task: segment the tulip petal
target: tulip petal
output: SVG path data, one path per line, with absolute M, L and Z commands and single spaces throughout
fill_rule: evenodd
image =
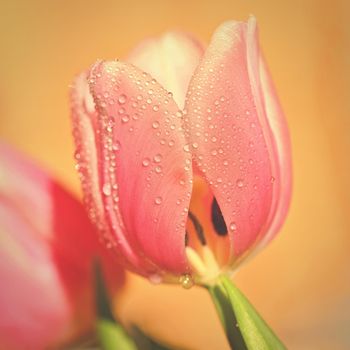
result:
M 13 204 L 0 199 L 0 215 L 1 219 L 0 228 L 0 277 L 2 285 L 0 295 L 1 316 L 0 321 L 0 343 L 2 348 L 11 349 L 22 349 L 26 347 L 34 349 L 44 349 L 49 344 L 63 336 L 67 325 L 71 320 L 71 309 L 58 272 L 52 261 L 51 249 L 48 243 L 40 238 L 33 226 L 29 225 L 27 220 Z
M 99 179 L 98 166 L 98 149 L 96 149 L 96 143 L 99 138 L 99 134 L 98 115 L 95 109 L 94 101 L 89 89 L 88 78 L 88 72 L 84 72 L 75 79 L 71 93 L 71 98 L 73 129 L 73 134 L 76 146 L 76 151 L 75 156 L 77 163 L 77 169 L 79 173 L 82 185 L 82 189 L 84 194 L 84 201 L 87 208 L 90 219 L 98 228 L 101 238 L 105 243 L 108 248 L 118 244 L 118 250 L 113 251 L 117 253 L 119 261 L 130 267 L 137 266 L 141 273 L 145 273 L 141 267 L 144 262 L 135 253 L 123 235 L 122 227 L 122 223 L 117 224 L 114 230 L 115 238 L 106 223 L 103 199 L 103 190 Z M 118 145 L 111 145 L 115 149 Z
M 44 349 L 54 342 L 60 342 L 90 326 L 93 318 L 91 265 L 94 258 L 100 255 L 104 271 L 108 277 L 109 286 L 114 289 L 121 281 L 123 274 L 121 270 L 98 242 L 96 233 L 86 214 L 83 206 L 46 173 L 32 162 L 6 144 L 0 143 L 0 275 L 2 283 L 0 294 L 0 308 L 2 312 L 0 319 L 0 345 L 7 349 Z
M 255 22 L 251 17 L 247 23 L 228 21 L 218 28 L 190 84 L 186 103 L 187 115 L 185 119 L 188 136 L 191 140 L 194 161 L 209 185 L 218 203 L 226 223 L 233 247 L 234 258 L 241 256 L 259 240 L 267 231 L 276 212 L 276 205 L 280 198 L 281 178 L 280 167 L 285 165 L 280 163 L 283 156 L 289 158 L 289 153 L 281 154 L 289 148 L 285 128 L 279 137 L 274 134 L 275 130 L 271 125 L 283 120 L 279 110 L 275 109 L 276 113 L 270 116 L 270 110 L 265 109 L 265 97 L 261 91 L 266 86 L 260 87 L 259 54 Z M 276 97 L 270 93 L 269 103 L 277 106 Z M 278 150 L 276 138 L 286 146 Z M 288 166 L 283 172 L 289 172 Z M 286 213 L 284 208 L 281 217 Z M 283 200 L 288 202 L 289 198 Z
M 0 348 L 9 349 L 44 349 L 50 345 L 64 340 L 91 325 L 93 316 L 91 267 L 92 259 L 101 254 L 102 247 L 96 238 L 95 231 L 88 218 L 82 205 L 67 192 L 45 172 L 8 145 L 0 142 L 0 278 L 1 282 L 0 299 Z M 111 257 L 105 254 L 102 259 L 104 270 L 109 276 L 113 275 L 113 283 L 109 285 L 114 288 L 123 275 L 119 267 L 112 263 Z
M 158 37 L 149 38 L 140 43 L 127 57 L 127 61 L 153 76 L 163 87 L 172 92 L 175 100 L 180 108 L 183 108 L 188 85 L 195 69 L 199 62 L 204 50 L 202 45 L 194 38 L 188 34 L 174 31 L 175 32 L 168 32 Z
M 274 85 L 270 75 L 265 60 L 261 54 L 258 62 L 260 77 L 260 91 L 265 104 L 265 111 L 268 118 L 269 125 L 274 136 L 276 155 L 276 174 L 273 198 L 274 209 L 270 211 L 270 217 L 267 224 L 268 230 L 259 244 L 259 248 L 263 247 L 277 234 L 284 222 L 289 208 L 292 192 L 292 162 L 290 138 L 287 123 L 283 111 L 276 93 Z
M 191 156 L 186 146 L 182 123 L 182 114 L 171 95 L 148 74 L 129 64 L 114 61 L 98 63 L 92 70 L 90 78 L 90 88 L 95 101 L 99 116 L 98 132 L 100 137 L 95 139 L 99 162 L 98 167 L 99 182 L 103 192 L 104 214 L 112 231 L 119 227 L 130 246 L 140 257 L 146 256 L 155 266 L 147 265 L 148 274 L 161 268 L 174 273 L 182 273 L 188 270 L 187 260 L 185 254 L 185 224 L 190 197 L 192 177 Z

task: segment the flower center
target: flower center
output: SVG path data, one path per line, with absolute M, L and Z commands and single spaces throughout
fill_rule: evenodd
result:
M 185 251 L 187 258 L 192 270 L 192 278 L 196 283 L 208 285 L 213 284 L 219 275 L 230 263 L 230 240 L 227 227 L 217 201 L 205 180 L 199 176 L 195 176 L 193 189 L 186 228 L 185 245 Z M 186 275 L 180 281 L 185 288 L 190 285 L 187 280 L 191 275 Z M 181 282 L 185 280 L 185 285 Z

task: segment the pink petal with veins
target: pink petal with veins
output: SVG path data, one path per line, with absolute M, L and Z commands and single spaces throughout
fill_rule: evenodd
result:
M 259 53 L 255 28 L 255 21 L 252 17 L 247 23 L 237 22 L 226 22 L 218 28 L 190 84 L 186 105 L 187 115 L 185 119 L 195 161 L 203 176 L 208 181 L 221 209 L 230 235 L 234 257 L 241 256 L 267 233 L 277 209 L 276 203 L 289 202 L 290 187 L 284 191 L 288 197 L 281 199 L 281 173 L 289 173 L 290 167 L 288 138 L 285 127 L 280 133 L 270 126 L 276 124 L 275 120 L 284 120 L 277 108 L 272 116 L 265 108 L 268 100 L 271 106 L 275 96 L 269 94 L 269 99 L 262 91 L 266 83 L 260 88 Z M 282 205 L 283 209 L 280 216 L 284 218 L 286 205 Z M 277 142 L 285 146 L 277 151 Z M 286 157 L 285 164 L 280 163 L 281 157 Z M 285 182 L 290 186 L 290 181 Z
M 117 253 L 119 261 L 131 268 L 136 267 L 139 272 L 145 274 L 142 266 L 146 262 L 137 255 L 124 236 L 122 219 L 118 216 L 118 223 L 112 230 L 107 224 L 107 222 L 103 199 L 103 184 L 101 184 L 98 171 L 99 165 L 103 161 L 98 157 L 102 151 L 98 146 L 100 140 L 98 114 L 95 109 L 95 104 L 89 89 L 88 78 L 88 73 L 84 72 L 75 79 L 71 93 L 72 118 L 73 126 L 73 134 L 76 146 L 76 151 L 75 156 L 82 186 L 85 204 L 88 209 L 88 213 L 92 222 L 96 225 L 102 239 L 108 248 L 118 244 L 118 249 L 113 251 Z M 112 150 L 117 151 L 119 147 L 118 143 L 109 146 Z
M 180 32 L 168 32 L 160 36 L 147 39 L 140 43 L 127 57 L 127 62 L 131 63 L 152 76 L 165 88 L 173 93 L 173 98 L 181 109 L 183 108 L 188 85 L 193 73 L 199 62 L 204 50 L 202 45 L 194 38 L 188 34 Z
M 121 238 L 139 258 L 144 260 L 144 265 L 134 266 L 136 270 L 144 269 L 148 274 L 165 271 L 179 274 L 185 272 L 188 268 L 184 250 L 185 244 L 185 225 L 190 198 L 192 174 L 190 153 L 186 146 L 182 124 L 182 114 L 172 97 L 159 83 L 148 74 L 129 64 L 117 62 L 103 62 L 95 65 L 90 76 L 90 86 L 98 111 L 98 128 L 95 132 L 95 139 L 98 163 L 98 180 L 102 190 L 103 212 L 109 229 L 115 236 L 116 245 Z

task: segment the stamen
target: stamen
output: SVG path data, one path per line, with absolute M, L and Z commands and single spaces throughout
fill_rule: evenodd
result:
M 219 266 L 213 252 L 208 246 L 204 246 L 202 249 L 202 254 L 204 262 L 207 267 L 208 270 L 215 271 L 219 270 Z
M 206 241 L 204 233 L 203 228 L 199 221 L 194 214 L 190 211 L 188 214 L 189 219 L 191 220 L 194 226 L 197 236 L 200 241 L 202 245 L 206 245 Z
M 185 250 L 186 255 L 190 264 L 196 272 L 197 274 L 201 276 L 205 275 L 207 269 L 202 259 L 194 249 L 189 247 L 186 247 Z
M 222 213 L 215 197 L 214 198 L 212 203 L 211 212 L 211 216 L 213 225 L 218 235 L 223 236 L 227 235 L 228 232 L 226 224 L 223 217 Z

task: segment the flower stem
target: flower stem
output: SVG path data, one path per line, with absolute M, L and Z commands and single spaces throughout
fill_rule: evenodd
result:
M 287 349 L 242 293 L 234 284 L 229 277 L 225 275 L 221 275 L 218 279 L 216 285 L 207 287 L 210 294 L 215 305 L 226 334 L 229 343 L 232 349 L 237 350 L 283 350 Z

